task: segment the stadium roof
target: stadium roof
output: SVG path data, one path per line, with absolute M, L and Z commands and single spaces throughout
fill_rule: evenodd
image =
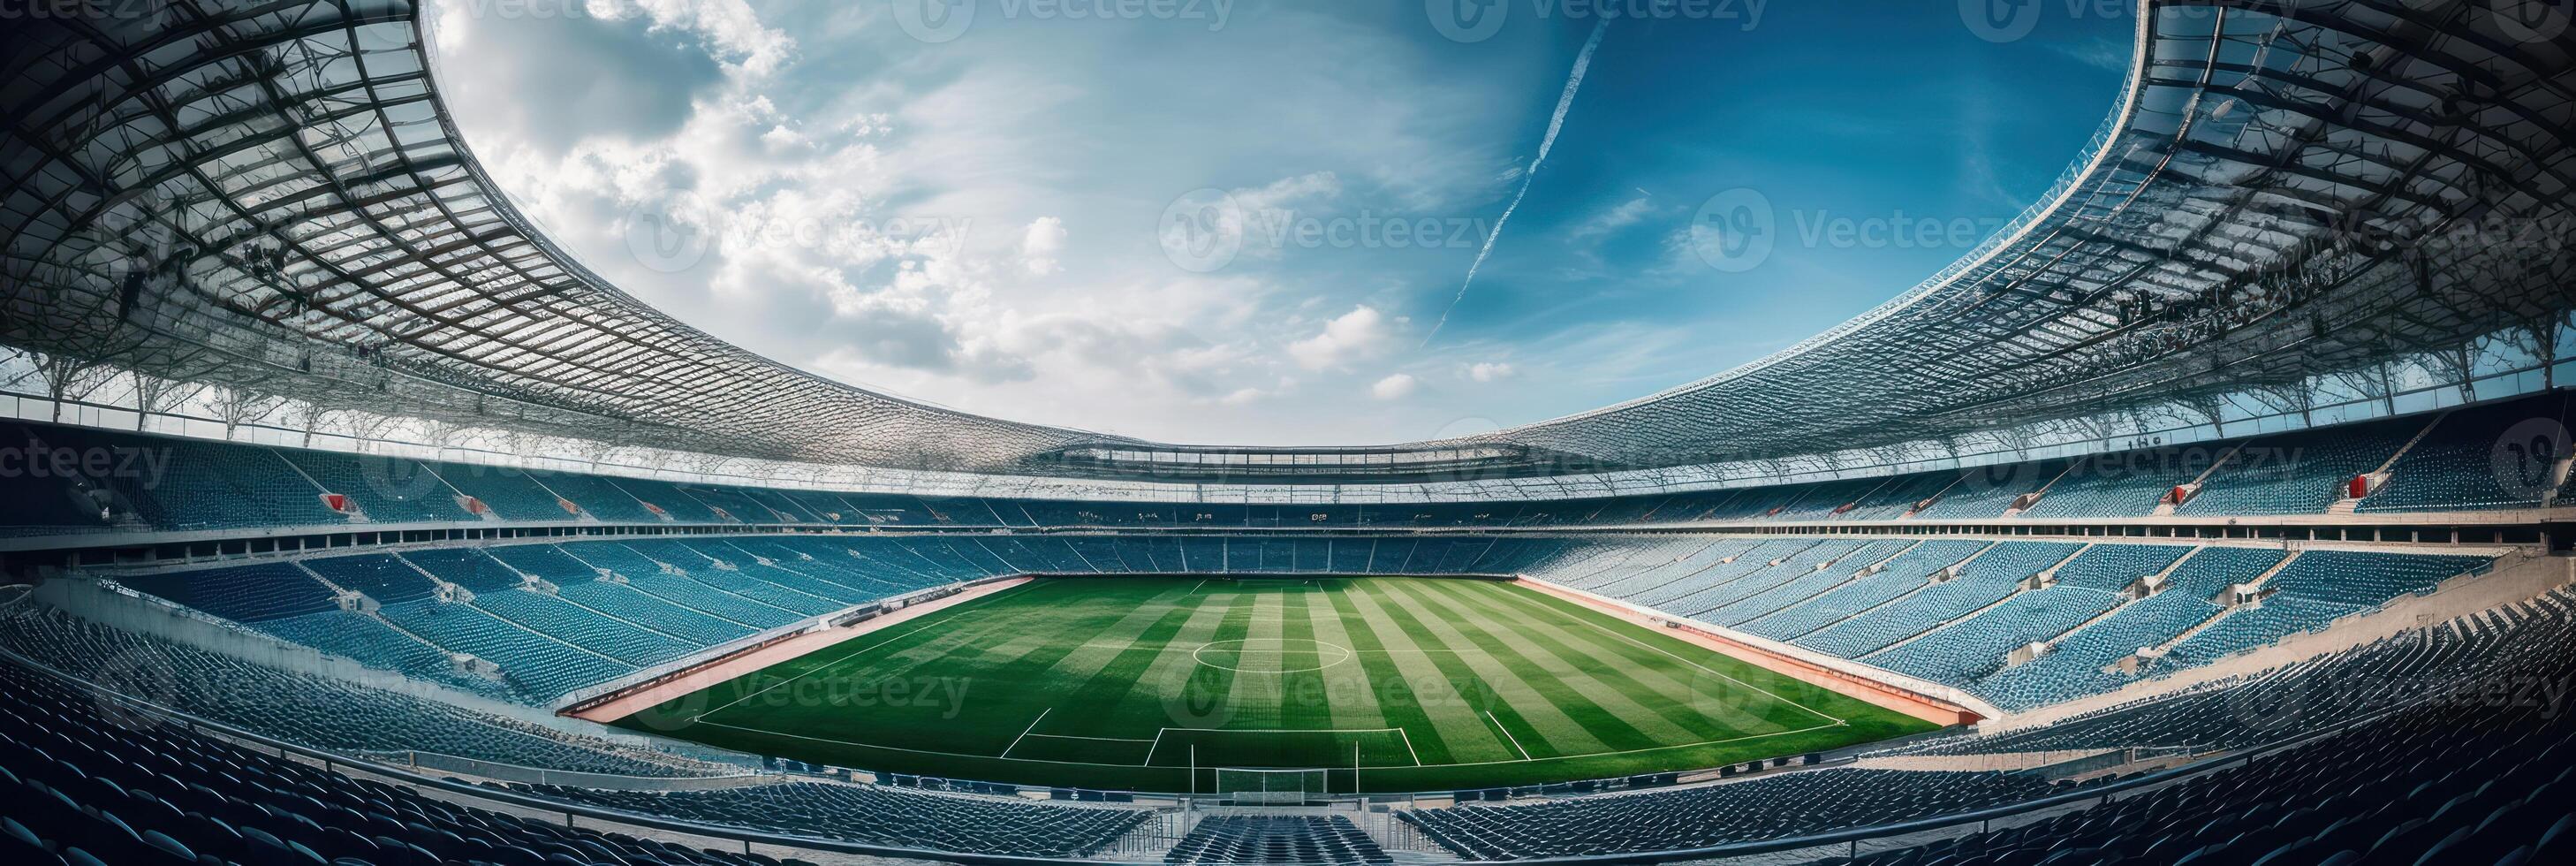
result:
M 1608 408 L 1461 441 L 1366 449 L 1190 448 L 998 420 L 841 385 L 758 356 L 652 310 L 578 265 L 512 208 L 466 150 L 435 91 L 418 8 L 410 0 L 171 1 L 12 23 L 0 61 L 0 277 L 8 280 L 0 342 L 154 374 L 441 422 L 726 455 L 822 463 L 1129 477 L 1234 472 L 1256 463 L 1277 478 L 1367 475 L 1429 464 L 1489 463 L 1511 472 L 1669 466 L 1947 441 L 2009 425 L 2211 403 L 2215 393 L 2253 391 L 2294 406 L 2321 376 L 2386 383 L 2384 361 L 2418 355 L 2470 379 L 2470 342 L 2520 328 L 2547 359 L 2570 301 L 2570 174 L 2576 174 L 2575 38 L 2542 0 L 2146 1 L 2129 87 L 2101 134 L 2049 195 L 1979 250 L 1888 304 L 1784 352 L 1697 383 Z

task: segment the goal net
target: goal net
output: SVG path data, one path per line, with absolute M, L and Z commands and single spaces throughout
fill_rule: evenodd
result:
M 1326 797 L 1326 771 L 1321 769 L 1234 769 L 1218 768 L 1216 772 L 1216 793 L 1223 798 L 1245 805 L 1293 805 Z

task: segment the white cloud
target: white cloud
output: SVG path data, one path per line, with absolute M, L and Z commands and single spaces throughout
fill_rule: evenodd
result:
M 1388 401 L 1402 399 L 1415 393 L 1420 383 L 1413 375 L 1402 373 L 1390 375 L 1379 380 L 1371 386 L 1370 393 L 1375 399 Z
M 780 30 L 764 26 L 745 0 L 633 0 L 633 8 L 621 3 L 594 0 L 589 4 L 594 13 L 616 19 L 640 10 L 658 28 L 677 28 L 696 32 L 730 63 L 753 75 L 767 75 L 774 72 L 794 54 L 795 42 Z
M 1507 362 L 1478 362 L 1465 366 L 1461 371 L 1462 376 L 1475 382 L 1484 383 L 1506 379 L 1516 375 L 1517 371 L 1513 365 Z
M 1048 216 L 1035 219 L 1024 230 L 1021 245 L 1022 265 L 1029 274 L 1037 276 L 1049 276 L 1062 272 L 1062 267 L 1056 256 L 1063 249 L 1067 234 L 1059 217 Z
M 1287 351 L 1300 367 L 1309 370 L 1322 370 L 1342 367 L 1356 361 L 1379 356 L 1391 345 L 1394 335 L 1388 319 L 1374 307 L 1363 304 L 1332 320 L 1317 335 L 1290 344 Z
M 1600 237 L 1637 223 L 1652 212 L 1653 208 L 1650 198 L 1641 195 L 1593 216 L 1568 231 L 1570 236 L 1576 238 Z
M 457 11 L 474 0 L 440 0 L 441 75 L 474 151 L 523 210 L 607 281 L 686 322 L 765 355 L 867 388 L 1006 418 L 1182 442 L 1385 442 L 1409 440 L 1462 408 L 1396 403 L 1368 413 L 1333 412 L 1360 391 L 1455 396 L 1417 378 L 1499 352 L 1471 344 L 1452 355 L 1412 358 L 1401 306 L 1418 291 L 1405 268 L 1451 270 L 1371 249 L 1315 249 L 1253 236 L 1235 265 L 1208 275 L 1177 270 L 1155 242 L 1152 225 L 1174 195 L 1205 187 L 1228 190 L 1251 232 L 1271 231 L 1280 215 L 1338 218 L 1475 214 L 1492 202 L 1520 120 L 1484 109 L 1518 88 L 1510 77 L 1436 73 L 1407 41 L 1336 15 L 1280 12 L 1252 40 L 1175 40 L 1139 55 L 1115 39 L 1037 39 L 1000 27 L 936 48 L 904 38 L 868 4 L 773 4 L 735 0 L 592 0 L 602 11 L 579 21 L 514 29 Z M 629 229 L 655 222 L 700 228 L 718 240 L 679 268 L 635 250 Z M 1567 369 L 1547 354 L 1515 348 L 1514 360 Z M 1253 83 L 1272 95 L 1256 103 L 1238 98 Z

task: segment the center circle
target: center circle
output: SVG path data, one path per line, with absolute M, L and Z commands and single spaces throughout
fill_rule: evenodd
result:
M 1230 640 L 1205 643 L 1193 651 L 1193 659 L 1199 664 L 1236 673 L 1269 674 L 1286 674 L 1319 671 L 1348 661 L 1356 654 L 1350 648 L 1317 640 L 1283 638 L 1262 640 Z

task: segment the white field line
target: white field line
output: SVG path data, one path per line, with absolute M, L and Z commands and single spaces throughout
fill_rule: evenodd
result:
M 998 757 L 1007 759 L 1008 753 L 1027 737 L 1031 731 L 1051 713 L 1052 707 L 1041 711 L 1039 716 L 1031 722 L 1021 735 L 1013 740 Z
M 1064 739 L 1094 741 L 1135 743 L 1136 742 L 1154 742 L 1149 739 L 1069 735 L 1058 735 L 1025 733 L 1023 737 L 1033 737 L 1043 739 Z
M 1526 762 L 1532 760 L 1530 755 L 1513 734 L 1494 717 L 1489 709 L 1483 713 L 1497 730 L 1501 732 L 1511 744 L 1522 756 L 1522 761 Z

